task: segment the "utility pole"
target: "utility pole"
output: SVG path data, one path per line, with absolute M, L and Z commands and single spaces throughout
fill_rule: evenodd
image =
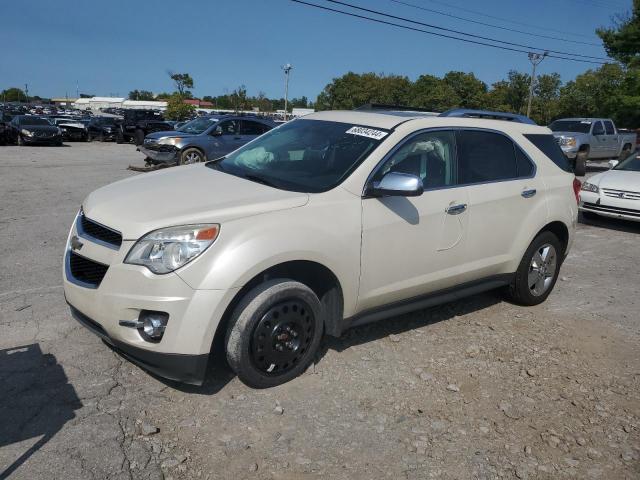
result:
M 29 84 L 25 83 L 25 90 L 26 102 L 28 105 L 29 101 L 28 85 Z
M 79 91 L 79 84 L 77 80 L 76 85 L 76 95 L 77 93 L 76 97 L 77 99 L 80 98 Z
M 528 55 L 529 60 L 532 64 L 532 72 L 530 84 L 527 111 L 527 117 L 530 117 L 532 101 L 536 75 L 536 69 L 537 65 L 541 63 L 548 54 L 550 52 L 546 51 L 541 54 L 539 53 L 529 52 Z
M 282 67 L 283 71 L 284 69 L 285 77 L 285 107 L 284 120 L 287 121 L 288 109 L 288 92 L 289 78 L 290 72 L 293 67 L 291 64 L 287 64 Z

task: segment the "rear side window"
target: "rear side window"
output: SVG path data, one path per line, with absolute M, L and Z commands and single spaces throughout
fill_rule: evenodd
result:
M 569 173 L 574 172 L 568 160 L 565 156 L 553 135 L 547 134 L 525 134 L 524 137 L 532 143 L 547 157 L 561 169 Z
M 458 175 L 460 184 L 480 183 L 501 180 L 512 179 L 518 177 L 514 145 L 512 140 L 500 134 L 482 131 L 461 131 L 457 133 L 458 157 Z
M 599 121 L 594 124 L 592 134 L 595 135 L 602 135 L 605 133 L 604 129 L 602 125 L 602 122 Z
M 532 162 L 519 146 L 515 146 L 517 173 L 518 177 L 529 177 L 533 176 L 534 172 L 534 166 Z
M 607 135 L 611 135 L 615 134 L 615 130 L 612 122 L 610 121 L 604 121 L 605 130 Z
M 265 132 L 269 130 L 264 124 L 258 122 L 243 120 L 240 127 L 240 135 L 260 135 Z

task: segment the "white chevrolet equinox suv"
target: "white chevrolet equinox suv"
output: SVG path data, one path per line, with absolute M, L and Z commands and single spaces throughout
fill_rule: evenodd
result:
M 225 355 L 231 368 L 245 384 L 258 388 L 274 386 L 298 376 L 313 360 L 323 335 L 338 336 L 350 327 L 380 320 L 502 286 L 509 300 L 526 306 L 542 303 L 551 292 L 572 242 L 577 219 L 577 196 L 580 186 L 550 131 L 521 116 L 496 112 L 455 110 L 439 114 L 372 108 L 368 110 L 319 112 L 284 124 L 220 159 L 128 178 L 94 191 L 85 199 L 69 233 L 63 266 L 64 294 L 74 317 L 125 356 L 151 372 L 170 379 L 201 385 L 210 355 Z

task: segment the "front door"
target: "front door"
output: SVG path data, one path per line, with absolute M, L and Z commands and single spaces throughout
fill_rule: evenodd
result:
M 465 188 L 457 188 L 455 148 L 455 135 L 453 131 L 433 130 L 416 134 L 404 142 L 373 175 L 372 181 L 379 181 L 387 172 L 400 172 L 416 175 L 422 180 L 425 192 L 419 197 L 386 197 L 362 198 L 362 227 L 361 276 L 358 305 L 359 311 L 417 296 L 452 286 L 458 283 L 460 272 L 460 265 L 464 260 L 468 214 L 467 207 L 469 202 Z

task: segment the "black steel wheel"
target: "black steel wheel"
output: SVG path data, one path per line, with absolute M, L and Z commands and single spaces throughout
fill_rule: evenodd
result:
M 302 283 L 287 279 L 274 279 L 263 283 L 252 289 L 242 298 L 232 314 L 225 341 L 227 359 L 232 369 L 245 384 L 254 388 L 267 388 L 287 382 L 302 373 L 313 360 L 323 333 L 323 325 L 320 302 L 314 292 Z
M 256 368 L 269 375 L 280 375 L 292 369 L 310 347 L 315 331 L 315 325 L 312 308 L 305 302 L 298 299 L 293 299 L 273 306 L 265 313 L 254 329 L 251 341 L 251 360 Z

